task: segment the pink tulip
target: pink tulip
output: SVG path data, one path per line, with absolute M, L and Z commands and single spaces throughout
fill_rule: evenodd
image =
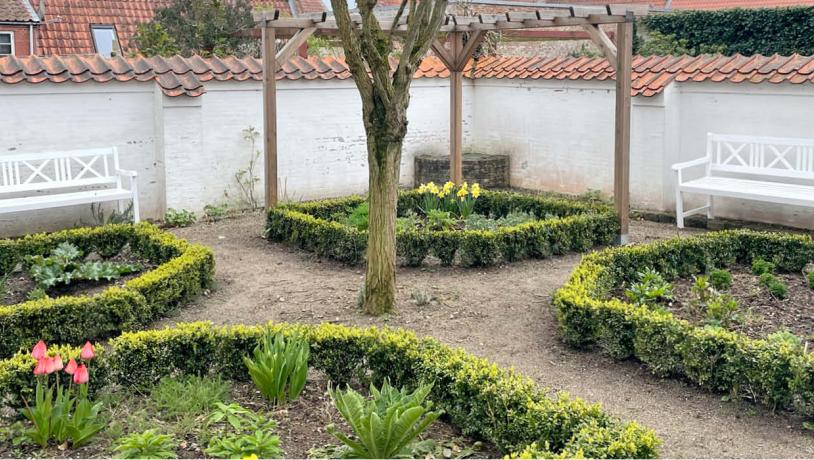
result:
M 34 369 L 34 375 L 46 375 L 46 363 L 47 359 L 45 358 L 40 358 L 42 359 L 38 359 L 37 363 Z
M 73 382 L 78 385 L 87 383 L 89 379 L 89 375 L 88 370 L 84 363 L 77 367 L 73 376 Z
M 63 361 L 60 355 L 58 354 L 53 358 L 55 370 L 59 371 L 63 369 Z
M 74 374 L 78 366 L 76 361 L 74 359 L 70 359 L 67 365 L 65 366 L 64 370 L 67 374 L 72 375 Z
M 88 340 L 83 347 L 82 347 L 80 355 L 81 359 L 86 360 L 90 360 L 95 356 L 94 349 L 92 345 Z
M 45 362 L 45 370 L 46 374 L 50 374 L 58 370 L 57 367 L 57 358 L 55 357 L 48 357 L 43 359 Z M 60 367 L 61 365 L 61 359 L 60 361 Z
M 33 348 L 31 353 L 33 358 L 40 360 L 46 357 L 47 347 L 44 341 L 40 340 Z

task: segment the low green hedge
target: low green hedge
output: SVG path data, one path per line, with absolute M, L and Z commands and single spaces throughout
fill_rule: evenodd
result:
M 136 225 L 115 224 L 92 228 L 71 229 L 47 234 L 33 234 L 22 238 L 0 240 L 0 275 L 10 272 L 29 255 L 46 255 L 60 243 L 69 242 L 77 246 L 86 254 L 95 251 L 104 257 L 116 255 L 127 243 L 136 254 L 159 265 L 124 284 L 123 288 L 111 287 L 94 296 L 67 296 L 30 301 L 19 304 L 0 307 L 0 357 L 9 356 L 21 349 L 27 349 L 40 339 L 55 343 L 78 344 L 86 340 L 110 337 L 146 324 L 182 304 L 210 285 L 214 271 L 214 258 L 212 252 L 203 246 L 191 244 L 149 224 L 144 223 Z
M 653 432 L 632 422 L 624 423 L 602 412 L 598 404 L 591 405 L 563 394 L 550 397 L 536 387 L 531 380 L 430 338 L 419 338 L 407 331 L 352 328 L 327 324 L 317 326 L 270 324 L 271 328 L 308 337 L 311 345 L 311 367 L 324 371 L 335 384 L 378 382 L 387 377 L 396 385 L 414 386 L 421 382 L 434 382 L 432 399 L 465 434 L 490 441 L 504 452 L 521 452 L 534 442 L 536 454 L 551 457 L 622 458 L 651 458 L 656 456 L 659 441 Z M 123 334 L 112 341 L 108 350 L 93 363 L 91 382 L 98 388 L 104 384 L 149 385 L 168 375 L 189 374 L 216 374 L 228 379 L 247 380 L 248 375 L 242 360 L 257 344 L 265 329 L 261 326 L 214 327 L 208 323 L 190 323 L 167 329 Z M 26 353 L 0 363 L 0 395 L 17 395 L 33 386 L 33 359 Z M 63 356 L 78 352 L 62 349 Z
M 511 261 L 527 258 L 542 258 L 571 251 L 584 251 L 598 245 L 613 243 L 619 229 L 618 219 L 608 206 L 565 199 L 496 191 L 483 191 L 476 203 L 475 213 L 504 216 L 511 211 L 533 212 L 540 220 L 491 231 L 471 230 L 421 231 L 405 231 L 397 233 L 397 253 L 407 265 L 416 266 L 421 264 L 428 255 L 436 256 L 443 265 L 451 265 L 458 254 L 463 265 L 486 266 L 502 261 Z M 364 201 L 365 197 L 353 196 L 344 198 L 282 205 L 270 210 L 267 217 L 266 234 L 271 241 L 291 242 L 306 250 L 350 264 L 357 264 L 364 260 L 368 233 L 330 220 L 331 216 L 338 212 L 348 212 Z M 400 192 L 398 208 L 400 216 L 410 209 L 417 209 L 420 195 L 416 190 Z
M 797 272 L 814 259 L 814 242 L 809 236 L 736 230 L 718 232 L 687 238 L 679 238 L 642 245 L 610 249 L 585 256 L 567 284 L 555 293 L 554 300 L 561 331 L 565 340 L 575 347 L 599 346 L 617 359 L 636 358 L 647 364 L 654 373 L 663 376 L 684 376 L 706 389 L 731 393 L 735 397 L 750 399 L 774 408 L 792 408 L 808 416 L 814 416 L 814 356 L 784 342 L 754 339 L 719 328 L 695 326 L 669 313 L 611 298 L 612 289 L 635 280 L 636 273 L 650 266 L 669 278 L 683 277 L 739 263 L 750 264 L 753 258 L 761 258 L 775 262 L 781 271 Z

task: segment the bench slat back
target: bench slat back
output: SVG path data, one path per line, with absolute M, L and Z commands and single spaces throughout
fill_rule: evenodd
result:
M 68 151 L 5 155 L 0 155 L 0 194 L 13 193 L 118 183 L 120 179 L 116 171 L 119 167 L 117 149 L 113 147 L 108 148 Z
M 814 139 L 760 137 L 714 134 L 708 134 L 707 153 L 711 159 L 710 170 L 723 172 L 803 179 L 814 179 Z

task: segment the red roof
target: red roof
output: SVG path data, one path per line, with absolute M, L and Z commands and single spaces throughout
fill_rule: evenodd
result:
M 28 0 L 0 0 L 0 22 L 21 22 L 32 23 L 39 22 L 39 18 L 35 11 L 32 7 Z
M 0 82 L 10 84 L 21 83 L 62 82 L 155 81 L 168 96 L 199 96 L 205 92 L 205 83 L 214 80 L 262 80 L 262 65 L 258 59 L 182 57 L 122 58 L 104 59 L 97 55 L 85 56 L 18 57 L 10 56 L 0 58 Z M 702 82 L 814 84 L 814 56 L 740 56 L 705 55 L 699 56 L 633 57 L 632 94 L 648 97 L 661 93 L 671 82 Z M 512 78 L 558 80 L 606 80 L 615 78 L 615 72 L 604 58 L 540 57 L 487 57 L 478 61 L 473 75 L 470 61 L 464 74 L 468 77 L 505 79 Z M 307 59 L 296 57 L 281 66 L 276 76 L 277 80 L 349 79 L 351 75 L 343 60 L 331 57 Z M 415 78 L 448 78 L 449 72 L 437 58 L 431 56 L 424 59 L 416 73 Z
M 814 6 L 814 0 L 673 0 L 671 7 L 675 10 L 713 10 L 739 8 L 771 8 L 801 6 Z
M 138 25 L 152 20 L 156 9 L 169 5 L 169 0 L 45 0 L 45 19 L 47 23 L 40 26 L 39 39 L 39 54 L 46 55 L 91 54 L 96 52 L 91 31 L 91 25 L 111 25 L 115 27 L 122 50 L 126 52 L 135 48 L 131 41 L 137 30 Z M 287 0 L 249 0 L 253 6 L 273 7 L 290 14 L 289 4 Z M 320 11 L 324 9 L 320 0 L 295 0 L 299 13 Z

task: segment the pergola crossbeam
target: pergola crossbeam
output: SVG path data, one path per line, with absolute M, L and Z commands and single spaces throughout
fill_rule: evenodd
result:
M 302 29 L 292 36 L 285 44 L 281 50 L 276 53 L 276 58 L 277 62 L 287 62 L 307 40 L 311 36 L 316 32 L 316 28 L 311 27 L 306 29 Z

